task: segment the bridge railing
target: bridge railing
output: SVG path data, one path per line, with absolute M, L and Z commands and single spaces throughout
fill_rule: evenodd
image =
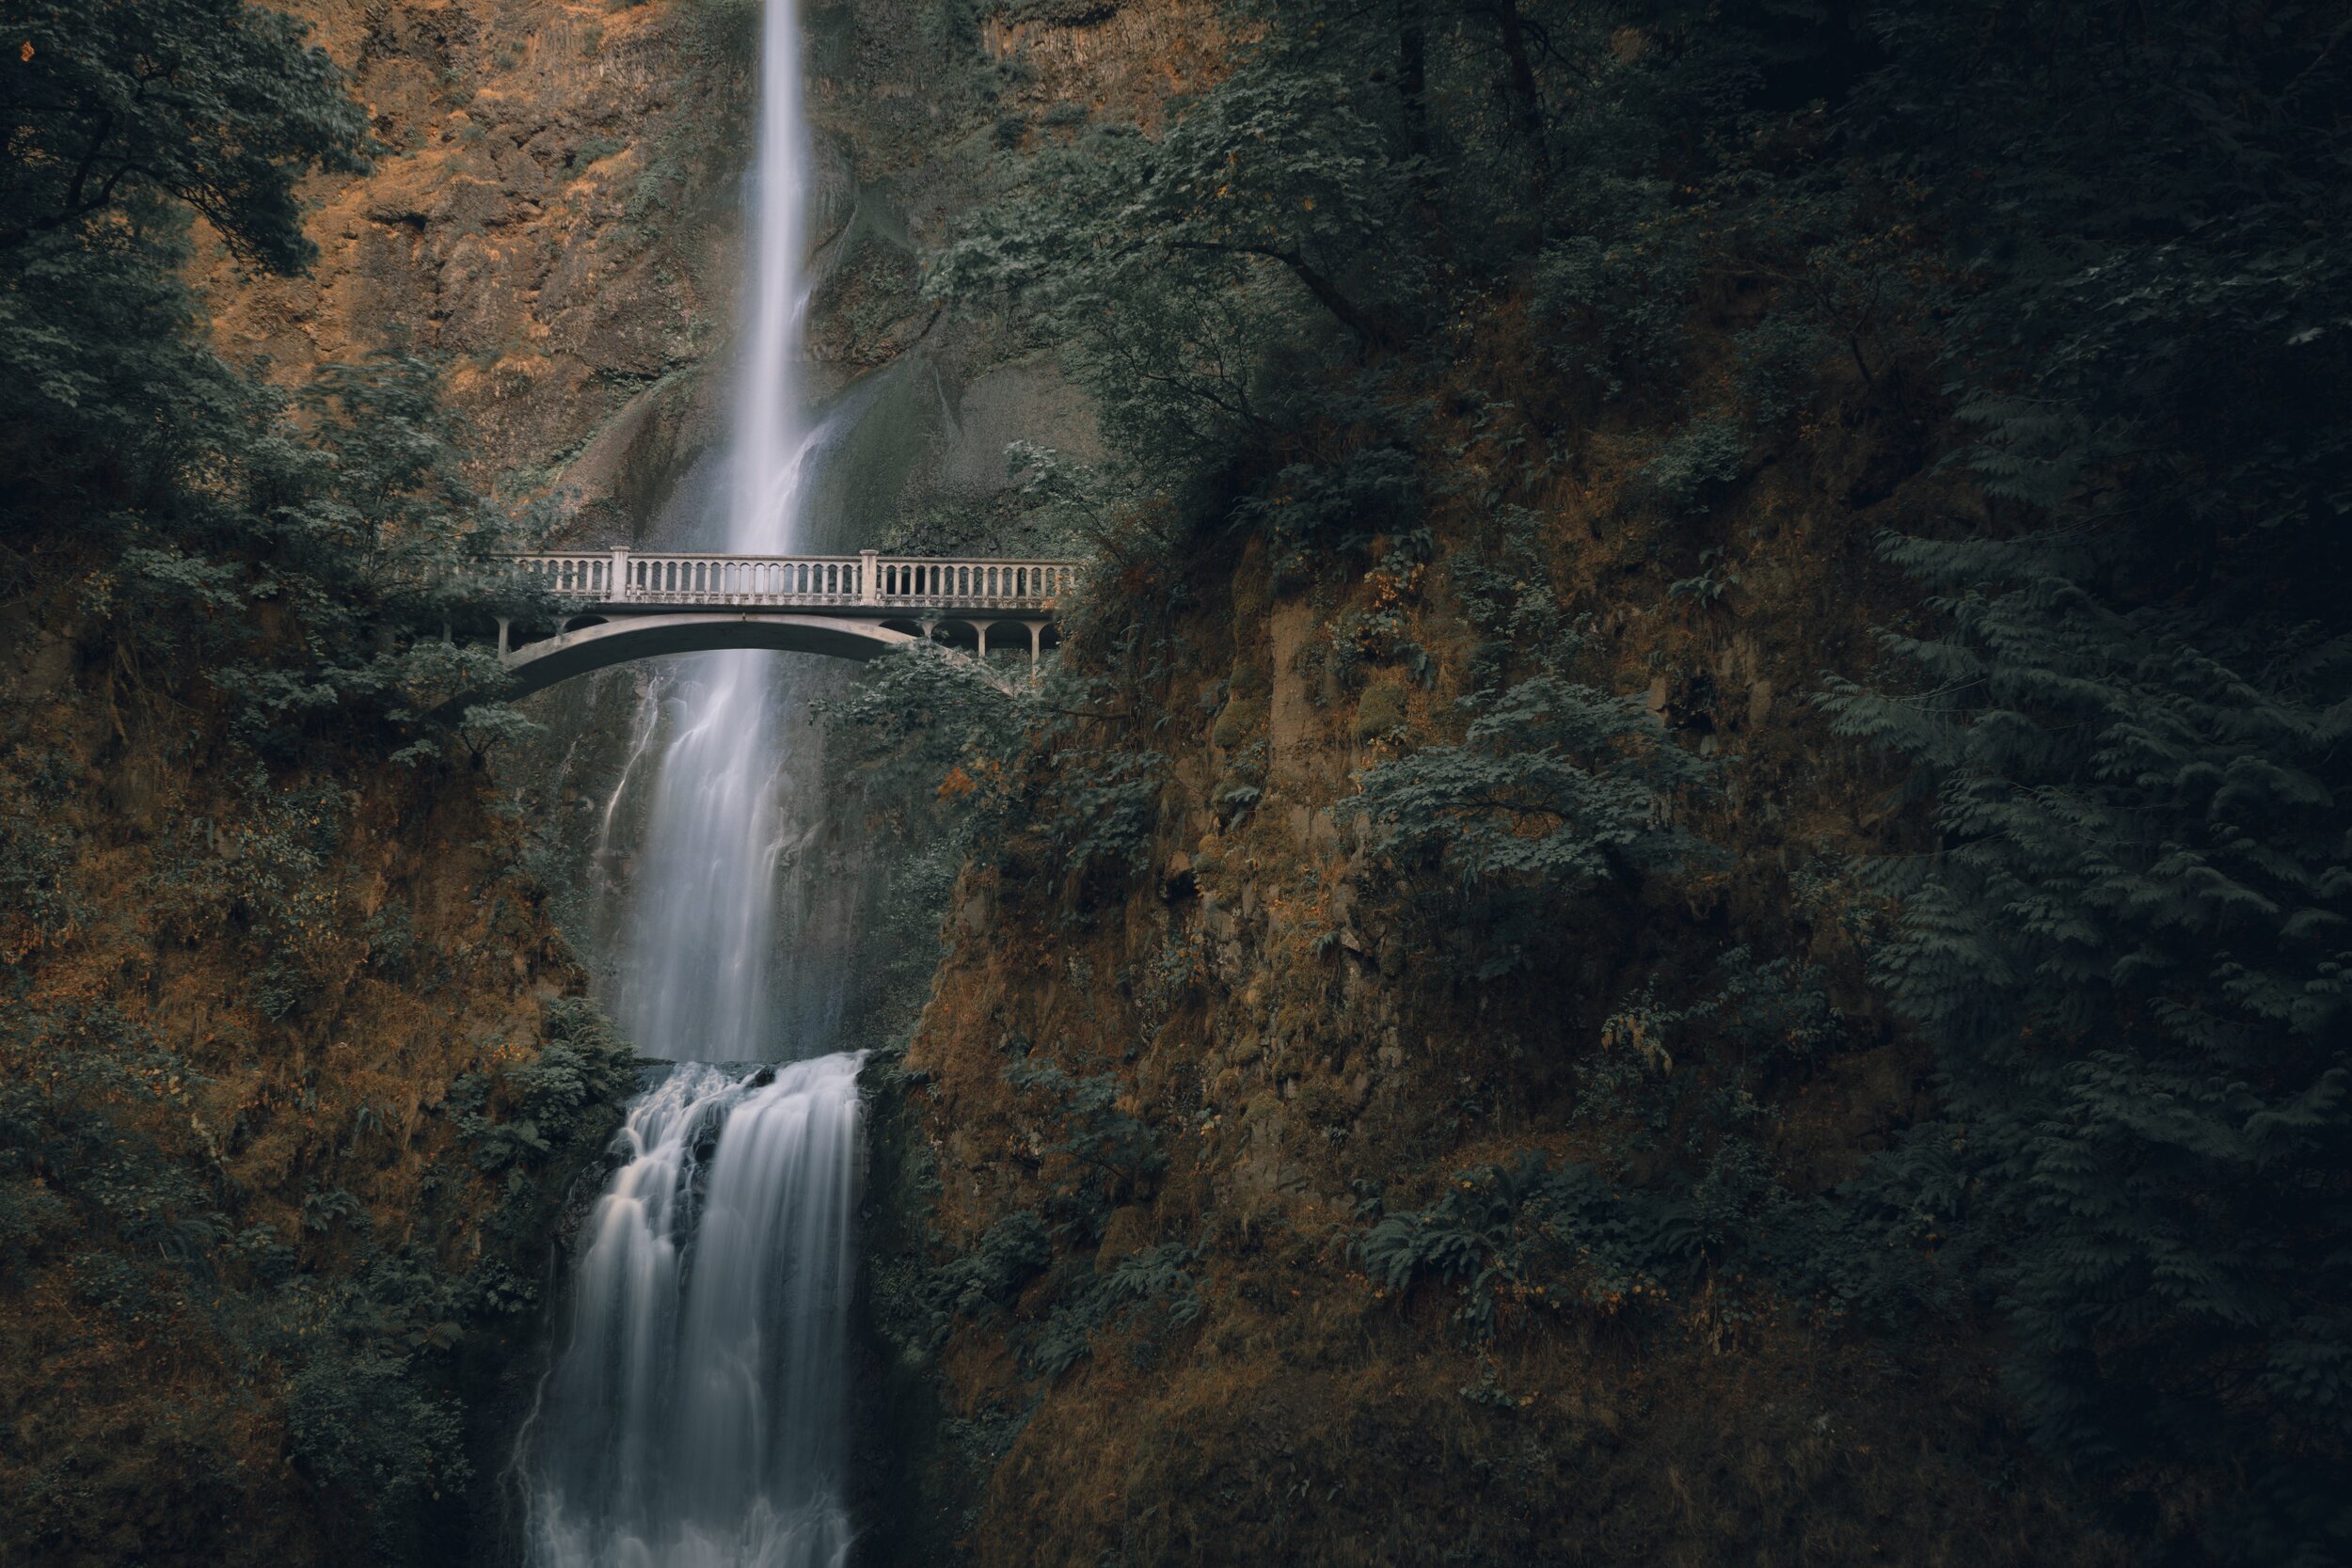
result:
M 987 610 L 1051 612 L 1074 590 L 1083 562 L 1056 559 L 900 558 L 866 551 L 851 556 L 762 556 L 687 552 L 640 552 L 626 548 L 504 556 L 507 570 L 561 597 L 596 604 L 942 610 Z

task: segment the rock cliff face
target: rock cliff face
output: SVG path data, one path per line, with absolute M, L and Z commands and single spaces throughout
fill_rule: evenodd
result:
M 2108 1547 L 2027 1474 L 2032 1462 L 1999 1413 L 1989 1341 L 1963 1325 L 1920 1334 L 1903 1353 L 1836 1330 L 1822 1304 L 1683 1273 L 1549 1284 L 1501 1263 L 1534 1234 L 1525 1160 L 1645 1173 L 1687 1126 L 1665 1109 L 1679 1095 L 1763 1095 L 1736 1153 L 1723 1145 L 1702 1202 L 1753 1203 L 1767 1180 L 1819 1194 L 1926 1112 L 1931 1065 L 1884 1023 L 1860 980 L 1869 901 L 1836 875 L 1843 856 L 1885 848 L 1884 783 L 1797 695 L 1864 647 L 1883 583 L 1868 542 L 1896 516 L 1967 503 L 1925 464 L 1917 419 L 1857 378 L 1692 522 L 1738 594 L 1670 578 L 1637 517 L 1644 436 L 1596 418 L 1518 507 L 1525 535 L 1505 541 L 1482 491 L 1504 467 L 1463 412 L 1548 374 L 1523 300 L 1491 299 L 1462 320 L 1459 364 L 1416 390 L 1443 409 L 1430 449 L 1453 453 L 1423 541 L 1375 540 L 1361 563 L 1282 562 L 1204 528 L 1190 555 L 1104 591 L 1137 655 L 1093 651 L 1124 697 L 1060 741 L 1093 763 L 1123 756 L 1155 781 L 1135 864 L 1073 866 L 1052 823 L 1016 819 L 960 883 L 931 997 L 902 1062 L 878 1071 L 877 1360 L 867 1561 L 1041 1565 L 1247 1562 L 1334 1564 L 2107 1560 Z M 1628 877 L 1526 911 L 1570 953 L 1565 964 L 1515 968 L 1451 925 L 1447 868 L 1378 855 L 1351 803 L 1364 769 L 1460 733 L 1453 705 L 1489 650 L 1473 598 L 1528 587 L 1475 574 L 1503 558 L 1552 583 L 1608 686 L 1732 782 L 1677 807 L 1740 867 L 1661 885 Z M 1053 105 L 1215 75 L 1221 44 L 1205 13 L 1179 8 L 1021 6 L 985 36 L 1033 71 L 995 133 L 1007 147 L 1053 133 Z M 1372 1227 L 1463 1203 L 1467 1269 L 1441 1288 L 1390 1289 L 1365 1260 Z M 1655 1104 L 1652 1130 L 1612 1146 L 1601 1124 Z M 1731 322 L 1710 320 L 1698 377 L 1720 371 Z M 1024 776 L 1022 801 L 1059 800 L 1050 761 Z M 1756 1077 L 1709 1032 L 1755 1030 Z
M 496 1541 L 496 1489 L 539 1337 L 545 1266 L 571 1184 L 596 1160 L 629 1079 L 626 1053 L 573 999 L 585 978 L 556 927 L 528 833 L 476 760 L 399 765 L 365 749 L 322 745 L 267 767 L 230 732 L 235 705 L 197 672 L 151 670 L 105 633 L 106 569 L 62 544 L 13 563 L 19 592 L 0 613 L 0 853 L 9 889 L 0 921 L 10 1024 L 0 1036 L 0 1123 L 13 1160 L 0 1200 L 1 1560 L 48 1563 L 301 1563 L 378 1555 L 453 1561 Z M 199 229 L 197 270 L 217 346 L 292 388 L 317 367 L 399 348 L 442 357 L 481 481 L 524 500 L 582 467 L 594 496 L 628 496 L 628 442 L 603 468 L 579 460 L 605 431 L 659 425 L 644 396 L 715 341 L 727 249 L 678 214 L 703 192 L 685 173 L 684 127 L 719 138 L 739 98 L 719 30 L 672 7 L 320 3 L 295 6 L 353 76 L 384 148 L 371 175 L 310 191 L 319 267 L 290 281 L 246 276 Z
M 365 5 L 322 0 L 296 8 L 349 74 L 382 149 L 369 176 L 311 191 L 320 261 L 309 276 L 287 281 L 246 277 L 215 248 L 203 265 L 219 342 L 232 355 L 264 356 L 291 382 L 314 366 L 403 346 L 447 363 L 447 396 L 470 427 L 480 479 L 524 497 L 566 471 L 604 431 L 622 433 L 577 483 L 592 498 L 626 486 L 627 434 L 648 420 L 647 389 L 697 363 L 724 332 L 733 260 L 712 191 L 743 117 L 743 57 L 728 24 L 690 5 L 627 6 L 407 0 Z

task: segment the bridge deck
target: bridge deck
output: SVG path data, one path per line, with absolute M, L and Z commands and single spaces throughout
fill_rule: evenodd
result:
M 623 549 L 539 553 L 504 557 L 509 571 L 586 609 L 659 612 L 698 608 L 741 611 L 769 610 L 871 617 L 893 613 L 926 620 L 989 614 L 1050 621 L 1075 586 L 1083 562 L 1063 559 L 959 559 L 884 557 L 873 550 L 847 556 L 770 556 L 682 552 L 640 552 Z

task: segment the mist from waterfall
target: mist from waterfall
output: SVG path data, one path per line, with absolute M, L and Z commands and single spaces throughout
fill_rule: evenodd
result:
M 619 1166 L 583 1229 L 558 1352 L 518 1449 L 528 1559 L 536 1568 L 838 1568 L 851 1539 L 844 1497 L 846 1320 L 853 1273 L 851 1222 L 858 1143 L 857 1056 L 835 1053 L 762 1069 L 748 1064 L 813 1055 L 834 1037 L 805 1022 L 833 1015 L 830 1004 L 781 993 L 777 921 L 794 828 L 789 717 L 803 705 L 771 656 L 745 650 L 681 659 L 651 685 L 633 731 L 629 772 L 651 772 L 636 874 L 613 888 L 606 1006 L 644 1053 L 678 1063 L 633 1102 L 618 1146 Z M 791 553 L 802 546 L 803 478 L 822 434 L 806 427 L 796 372 L 803 308 L 808 154 L 801 113 L 800 31 L 793 0 L 768 0 L 756 151 L 749 182 L 750 268 L 723 534 L 711 542 L 733 553 Z

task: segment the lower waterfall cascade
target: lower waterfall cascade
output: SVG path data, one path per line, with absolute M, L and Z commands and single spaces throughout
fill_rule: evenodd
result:
M 846 1317 L 853 1277 L 852 1223 L 859 1122 L 858 1055 L 838 1053 L 768 1069 L 681 1063 L 632 1105 L 621 1138 L 627 1156 L 583 1227 L 564 1348 L 526 1433 L 528 1560 L 557 1568 L 828 1568 L 844 1561 L 851 1532 L 843 1498 Z

